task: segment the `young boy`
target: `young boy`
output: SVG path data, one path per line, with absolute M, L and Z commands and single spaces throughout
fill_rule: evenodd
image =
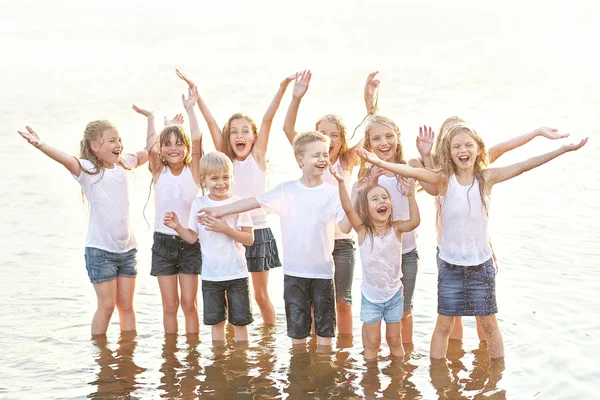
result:
M 237 213 L 261 207 L 280 216 L 284 261 L 284 296 L 288 334 L 292 339 L 294 345 L 306 344 L 306 339 L 310 334 L 312 320 L 310 308 L 314 308 L 315 326 L 318 346 L 330 346 L 335 332 L 335 300 L 333 282 L 333 253 L 335 225 L 344 219 L 345 215 L 341 205 L 337 187 L 323 182 L 323 173 L 329 166 L 329 138 L 317 132 L 306 132 L 297 135 L 293 142 L 294 155 L 298 164 L 302 171 L 302 177 L 298 180 L 283 182 L 271 190 L 253 198 L 248 198 L 221 207 L 201 209 L 199 213 L 203 212 L 216 217 Z

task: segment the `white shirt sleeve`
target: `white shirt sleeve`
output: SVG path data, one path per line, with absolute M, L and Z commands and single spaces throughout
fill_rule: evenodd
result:
M 79 183 L 83 185 L 86 183 L 91 182 L 91 178 L 92 179 L 100 174 L 93 175 L 86 172 L 82 169 L 85 169 L 91 172 L 95 172 L 96 168 L 92 162 L 88 160 L 84 159 L 78 159 L 79 162 L 82 168 L 79 176 L 72 175 L 74 179 L 76 179 Z
M 236 223 L 236 228 L 247 227 L 253 227 L 252 220 L 249 212 L 244 212 L 237 214 Z
M 281 207 L 283 199 L 283 187 L 284 183 L 281 183 L 274 188 L 262 194 L 255 197 L 257 201 L 264 210 L 271 213 L 279 214 Z

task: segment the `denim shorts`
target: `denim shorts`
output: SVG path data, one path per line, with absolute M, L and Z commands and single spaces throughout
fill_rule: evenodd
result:
M 351 291 L 354 273 L 355 261 L 354 241 L 351 239 L 336 239 L 334 242 L 334 249 L 332 254 L 335 268 L 334 282 L 335 286 L 336 302 L 343 298 L 345 304 L 350 305 L 352 304 L 352 295 Z
M 383 303 L 374 303 L 367 300 L 362 294 L 360 317 L 361 321 L 367 324 L 373 324 L 383 320 L 387 323 L 399 323 L 403 317 L 404 308 L 403 303 L 404 305 L 403 289 L 401 288 L 391 299 Z
M 315 329 L 317 335 L 323 337 L 335 337 L 335 332 L 336 320 L 334 290 L 333 279 L 328 279 L 306 278 L 284 275 L 284 297 L 288 336 L 295 339 L 301 339 L 309 337 L 312 323 L 311 311 L 314 307 Z
M 254 321 L 251 309 L 248 278 L 240 278 L 226 281 L 210 281 L 202 280 L 203 312 L 203 323 L 206 325 L 215 325 L 225 321 L 227 312 L 227 319 L 232 325 L 239 326 L 244 326 L 248 325 Z M 224 297 L 227 296 L 227 304 Z
M 413 299 L 418 268 L 418 260 L 419 258 L 417 249 L 414 250 L 402 255 L 402 267 L 403 277 L 401 278 L 404 289 L 404 312 L 412 312 L 413 308 Z
M 135 278 L 137 275 L 137 263 L 136 256 L 137 250 L 133 249 L 125 253 L 114 253 L 91 247 L 85 247 L 85 258 L 87 273 L 92 284 L 113 280 L 119 277 Z
M 169 235 L 158 232 L 154 232 L 154 242 L 152 248 L 152 257 L 151 276 L 157 276 L 174 275 L 179 273 L 183 274 L 198 275 L 201 273 L 202 260 L 200 246 L 199 242 L 192 244 L 187 243 L 186 241 L 175 235 Z
M 282 266 L 279 256 L 277 245 L 274 237 L 270 228 L 254 229 L 254 242 L 252 246 L 245 246 L 245 255 L 249 272 L 260 272 Z
M 459 266 L 448 263 L 437 257 L 438 265 L 438 314 L 449 316 L 483 316 L 498 313 L 495 290 L 495 277 L 496 271 L 492 258 L 482 264 L 474 266 Z

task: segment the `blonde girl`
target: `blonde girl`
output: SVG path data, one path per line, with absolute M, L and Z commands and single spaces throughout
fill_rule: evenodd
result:
M 353 207 L 341 175 L 332 170 L 332 173 L 339 182 L 340 199 L 348 221 L 357 233 L 363 273 L 361 289 L 361 319 L 363 323 L 363 336 L 364 356 L 366 360 L 376 359 L 381 342 L 381 319 L 386 321 L 386 340 L 393 356 L 401 357 L 405 354 L 401 338 L 401 323 L 404 312 L 404 301 L 402 279 L 402 234 L 413 230 L 420 224 L 420 216 L 415 198 L 414 181 L 402 180 L 402 188 L 409 200 L 409 220 L 393 220 L 392 197 L 386 188 L 376 184 L 371 184 L 359 190 L 354 207 Z
M 352 296 L 351 292 L 355 263 L 353 233 L 344 233 L 336 226 L 333 255 L 335 268 L 335 274 L 334 278 L 336 297 L 336 309 L 338 333 L 343 334 L 352 334 Z M 353 150 L 356 146 L 360 146 L 362 142 L 357 143 L 354 147 L 350 147 L 346 127 L 341 118 L 333 114 L 327 114 L 319 119 L 315 124 L 315 130 L 330 138 L 329 149 L 329 160 L 334 169 L 349 178 L 360 161 Z M 306 70 L 300 73 L 296 74 L 291 101 L 286 116 L 283 129 L 290 143 L 292 144 L 297 134 L 295 126 L 300 103 L 308 89 L 312 75 L 311 70 Z M 327 169 L 322 177 L 326 182 L 333 185 L 338 185 L 338 181 Z M 373 78 L 375 73 L 370 74 L 365 85 L 365 92 L 375 85 Z M 350 179 L 346 179 L 345 184 L 350 185 Z
M 162 298 L 164 331 L 168 334 L 178 333 L 178 310 L 180 305 L 184 314 L 186 333 L 196 335 L 199 331 L 199 324 L 197 302 L 198 276 L 201 272 L 201 254 L 199 242 L 187 243 L 172 229 L 164 225 L 163 216 L 166 211 L 174 210 L 181 216 L 183 227 L 186 228 L 192 203 L 197 196 L 200 182 L 199 177 L 199 166 L 202 153 L 201 134 L 194 109 L 197 99 L 197 92 L 190 87 L 187 100 L 182 94 L 182 102 L 190 120 L 191 140 L 180 124 L 172 124 L 165 127 L 157 138 L 155 130 L 154 115 L 149 111 L 133 106 L 133 110 L 147 117 L 147 149 L 149 153 L 149 165 L 155 190 L 155 224 L 153 237 L 151 275 L 157 277 Z
M 148 157 L 147 151 L 143 150 L 133 154 L 122 154 L 123 146 L 118 130 L 113 124 L 105 120 L 98 120 L 87 124 L 81 141 L 79 158 L 71 156 L 42 141 L 39 136 L 31 127 L 27 126 L 25 131 L 17 131 L 25 140 L 46 155 L 64 166 L 79 183 L 90 206 L 88 228 L 85 251 L 86 268 L 97 297 L 97 308 L 92 321 L 91 329 L 92 335 L 105 335 L 116 305 L 119 314 L 121 331 L 136 331 L 136 322 L 133 301 L 137 271 L 136 264 L 136 242 L 131 226 L 129 215 L 129 179 L 132 174 L 131 170 L 145 163 Z
M 203 156 L 200 162 L 199 176 L 203 193 L 208 192 L 208 194 L 195 199 L 190 210 L 187 228 L 183 228 L 176 211 L 167 211 L 164 215 L 164 224 L 177 232 L 180 237 L 189 243 L 196 243 L 199 238 L 202 249 L 202 288 L 204 325 L 211 325 L 212 339 L 217 343 L 225 340 L 225 320 L 233 325 L 236 341 L 248 341 L 247 325 L 253 322 L 249 296 L 248 275 L 244 246 L 251 246 L 254 241 L 251 218 L 248 212 L 229 215 L 220 219 L 206 215 L 198 217 L 198 212 L 201 208 L 220 206 L 230 204 L 240 199 L 231 193 L 231 185 L 233 181 L 233 167 L 229 158 L 221 152 L 212 152 Z
M 254 121 L 247 115 L 240 113 L 235 113 L 229 118 L 221 131 L 212 114 L 202 98 L 198 96 L 198 105 L 208 125 L 216 150 L 224 153 L 233 161 L 233 173 L 236 182 L 232 189 L 232 194 L 243 197 L 253 197 L 265 192 L 267 183 L 266 176 L 266 153 L 272 122 L 287 87 L 294 77 L 290 76 L 282 81 L 270 105 L 264 115 L 259 129 Z M 275 310 L 269 296 L 268 289 L 269 270 L 281 266 L 276 242 L 266 218 L 266 213 L 260 208 L 251 211 L 255 238 L 254 245 L 246 247 L 246 254 L 248 269 L 251 274 L 255 301 L 260 309 L 264 324 L 272 325 L 276 323 Z M 196 87 L 194 83 L 179 71 L 177 71 L 179 77 L 191 87 Z
M 440 231 L 438 263 L 438 317 L 431 344 L 431 358 L 438 359 L 446 357 L 449 336 L 457 316 L 479 316 L 481 324 L 487 335 L 487 345 L 492 359 L 504 358 L 504 346 L 496 318 L 497 308 L 495 290 L 495 271 L 487 228 L 491 189 L 497 183 L 503 182 L 541 165 L 565 153 L 577 150 L 587 143 L 587 138 L 576 144 L 563 145 L 559 149 L 509 166 L 498 168 L 487 168 L 487 153 L 485 145 L 477 133 L 467 125 L 458 123 L 448 130 L 441 142 L 438 157 L 440 169 L 435 171 L 382 161 L 379 157 L 365 150 L 359 150 L 358 155 L 366 161 L 397 174 L 433 184 L 438 192 L 438 216 Z

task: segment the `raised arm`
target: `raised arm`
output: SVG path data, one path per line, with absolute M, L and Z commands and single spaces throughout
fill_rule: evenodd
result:
M 540 166 L 565 153 L 578 150 L 588 142 L 588 137 L 575 144 L 562 145 L 560 148 L 551 152 L 530 158 L 521 162 L 500 168 L 489 168 L 485 171 L 486 189 L 489 194 L 493 185 L 513 178 L 525 172 Z
M 200 186 L 199 166 L 202 155 L 202 136 L 195 110 L 195 104 L 198 98 L 197 87 L 188 87 L 188 96 L 187 100 L 182 93 L 182 103 L 188 115 L 190 126 L 192 146 L 191 150 L 192 158 L 191 169 L 194 180 L 197 186 Z
M 155 128 L 155 118 L 152 112 L 142 108 L 132 105 L 132 109 L 136 112 L 146 117 L 147 119 L 147 131 L 146 146 L 147 156 L 150 166 L 150 170 L 152 174 L 161 169 L 162 164 L 160 160 L 159 153 L 159 139 L 156 133 Z
M 218 207 L 208 208 L 203 208 L 198 211 L 198 220 L 200 221 L 204 214 L 214 217 L 221 217 L 227 215 L 239 213 L 252 210 L 253 209 L 260 208 L 260 205 L 254 196 L 250 198 L 246 198 L 230 204 Z
M 253 147 L 253 155 L 258 156 L 261 161 L 264 160 L 266 152 L 271 128 L 274 117 L 280 105 L 283 96 L 290 82 L 294 80 L 297 74 L 295 74 L 285 78 L 280 84 L 279 88 L 263 117 L 258 137 Z M 257 154 L 254 154 L 255 150 Z
M 345 181 L 343 176 L 330 165 L 329 167 L 330 173 L 338 180 L 339 195 L 342 207 L 351 226 L 357 233 L 362 230 L 364 225 L 362 220 L 354 208 L 346 187 Z M 342 231 L 347 230 L 349 234 L 350 229 L 342 229 Z
M 413 180 L 402 178 L 402 189 L 405 195 L 407 196 L 409 204 L 409 220 L 397 220 L 395 223 L 395 228 L 397 232 L 409 232 L 415 229 L 419 226 L 420 222 L 420 215 L 418 206 L 416 201 L 415 194 L 415 185 Z
M 515 137 L 491 147 L 488 151 L 489 162 L 492 163 L 505 153 L 524 145 L 537 136 L 542 136 L 554 140 L 568 137 L 568 134 L 559 134 L 557 129 L 546 127 L 542 127 L 523 135 Z
M 77 176 L 81 175 L 81 166 L 76 157 L 67 154 L 41 141 L 38 135 L 30 126 L 26 126 L 26 131 L 18 131 L 19 134 L 29 143 L 46 155 L 64 166 L 72 175 Z
M 295 127 L 296 120 L 300 103 L 302 98 L 308 89 L 312 74 L 311 74 L 310 70 L 305 70 L 301 73 L 296 73 L 292 96 L 292 98 L 285 119 L 283 129 L 291 145 L 296 134 Z
M 431 170 L 435 169 L 435 164 L 431 153 L 435 137 L 432 127 L 424 126 L 419 128 L 419 134 L 416 139 L 416 146 L 422 159 L 413 159 L 409 160 L 408 165 L 415 168 L 426 168 Z M 419 181 L 420 184 L 427 193 L 434 196 L 439 195 L 437 185 L 431 184 L 424 181 Z
M 377 91 L 379 87 L 380 81 L 376 77 L 379 71 L 376 71 L 369 74 L 365 83 L 364 92 L 364 98 L 367 114 L 375 114 L 377 110 Z
M 399 164 L 382 161 L 379 157 L 363 148 L 356 149 L 357 155 L 364 160 L 374 165 L 392 172 L 406 178 L 411 178 L 437 185 L 440 181 L 440 176 L 438 173 L 422 168 L 414 168 L 405 164 Z
M 197 103 L 202 114 L 208 126 L 214 144 L 217 151 L 224 151 L 224 145 L 222 133 L 215 119 L 210 111 L 208 107 L 198 92 Z M 190 88 L 197 88 L 194 82 L 185 75 L 177 69 L 176 70 L 178 77 L 186 82 Z

